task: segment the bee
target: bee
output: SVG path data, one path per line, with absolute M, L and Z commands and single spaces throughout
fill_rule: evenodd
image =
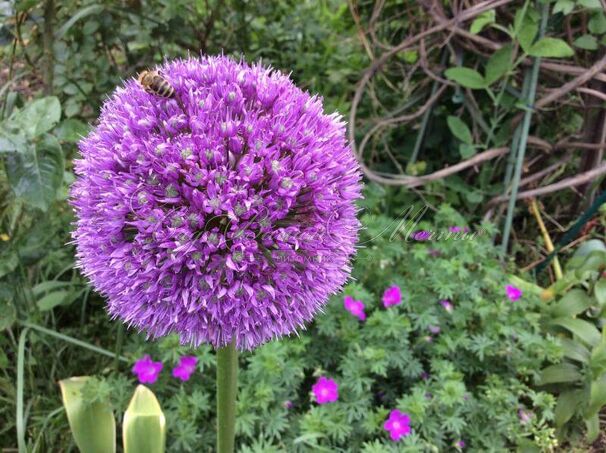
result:
M 151 71 L 145 70 L 139 74 L 138 81 L 146 92 L 164 98 L 172 98 L 175 94 L 175 90 L 164 77 L 163 77 L 156 71 Z

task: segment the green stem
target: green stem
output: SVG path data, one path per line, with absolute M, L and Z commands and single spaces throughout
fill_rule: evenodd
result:
M 512 186 L 503 233 L 503 240 L 501 245 L 501 249 L 503 256 L 506 254 L 508 247 L 512 225 L 516 199 L 518 191 L 530 128 L 533 112 L 540 66 L 540 57 L 535 57 L 531 71 L 526 102 L 527 108 L 524 114 L 522 125 L 521 125 L 519 142 L 515 164 L 512 177 Z M 542 8 L 540 29 L 539 30 L 539 40 L 544 35 L 549 15 L 549 4 L 545 3 Z
M 18 449 L 19 453 L 26 453 L 27 450 L 25 438 L 24 400 L 24 378 L 25 356 L 25 345 L 27 334 L 29 330 L 27 327 L 22 330 L 19 338 L 17 358 L 16 411 L 16 425 Z
M 237 392 L 237 376 L 238 358 L 234 340 L 231 344 L 217 350 L 217 453 L 234 453 L 235 429 L 236 394 Z

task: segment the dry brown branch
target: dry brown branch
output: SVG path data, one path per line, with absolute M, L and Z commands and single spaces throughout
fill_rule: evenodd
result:
M 543 195 L 569 188 L 572 188 L 586 183 L 606 173 L 606 162 L 590 171 L 571 177 L 550 185 L 518 193 L 515 199 L 524 199 Z M 494 198 L 487 204 L 491 205 L 501 203 L 509 200 L 509 196 L 502 195 Z

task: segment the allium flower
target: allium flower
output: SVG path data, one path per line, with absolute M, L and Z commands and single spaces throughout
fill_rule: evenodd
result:
M 522 290 L 516 287 L 511 285 L 506 285 L 505 290 L 506 294 L 509 299 L 509 300 L 513 302 L 518 300 L 522 295 Z
M 162 362 L 154 362 L 149 355 L 146 355 L 142 358 L 137 360 L 133 366 L 132 371 L 137 377 L 140 383 L 144 384 L 147 383 L 151 384 L 156 382 L 163 367 Z
M 338 384 L 334 380 L 321 376 L 317 381 L 312 387 L 312 391 L 314 394 L 315 399 L 318 404 L 324 404 L 334 402 L 338 400 Z
M 411 431 L 410 424 L 410 419 L 409 414 L 403 413 L 396 409 L 395 409 L 390 412 L 389 418 L 385 421 L 384 425 L 384 429 L 390 432 L 390 436 L 393 441 L 399 441 L 403 437 L 405 437 L 409 435 Z
M 456 447 L 460 449 L 461 449 L 465 448 L 466 444 L 464 440 L 458 440 L 455 444 Z
M 366 315 L 364 311 L 365 307 L 363 302 L 358 300 L 354 300 L 351 296 L 344 296 L 344 305 L 345 309 L 353 315 L 357 317 L 362 321 L 366 320 Z
M 188 381 L 193 373 L 195 372 L 198 358 L 194 356 L 184 356 L 180 358 L 178 365 L 172 370 L 172 375 L 177 378 L 183 381 Z
M 344 123 L 338 114 L 324 115 L 320 99 L 298 89 L 287 76 L 258 65 L 252 66 L 224 57 L 208 57 L 171 61 L 156 69 L 175 90 L 174 98 L 168 99 L 149 94 L 134 80 L 127 81 L 103 106 L 98 126 L 80 143 L 82 158 L 75 162 L 77 178 L 71 192 L 77 220 L 74 236 L 80 268 L 100 293 L 107 297 L 109 313 L 155 338 L 177 332 L 182 342 L 196 346 L 205 341 L 219 348 L 235 340 L 238 349 L 250 349 L 270 339 L 291 333 L 312 319 L 347 280 L 359 228 L 354 201 L 361 197 L 360 170 L 345 137 Z
M 441 300 L 440 303 L 443 308 L 448 312 L 452 312 L 454 307 L 453 306 L 451 302 L 447 300 Z
M 401 291 L 399 287 L 394 285 L 385 290 L 382 299 L 383 303 L 386 308 L 391 306 L 401 304 Z

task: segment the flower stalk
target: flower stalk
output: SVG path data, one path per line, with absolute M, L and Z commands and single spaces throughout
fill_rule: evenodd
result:
M 217 453 L 234 453 L 235 431 L 236 396 L 237 392 L 237 377 L 238 357 L 234 339 L 230 344 L 217 350 Z

